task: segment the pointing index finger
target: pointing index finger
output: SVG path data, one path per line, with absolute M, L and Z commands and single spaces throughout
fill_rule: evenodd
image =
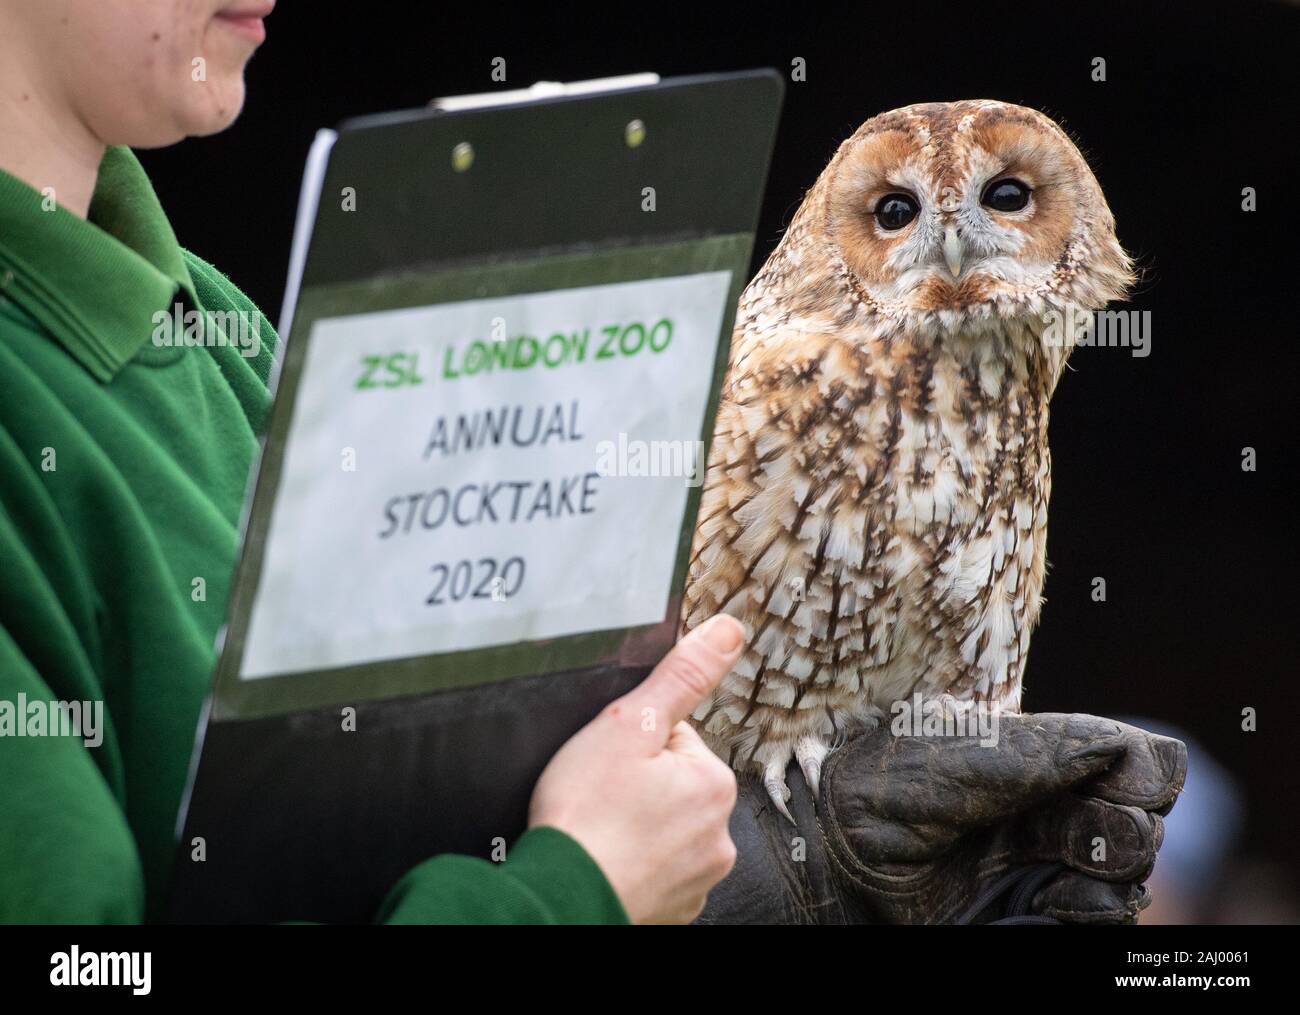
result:
M 653 736 L 646 739 L 654 753 L 665 747 L 677 723 L 687 718 L 699 702 L 715 688 L 738 658 L 744 643 L 744 629 L 738 621 L 728 615 L 718 615 L 693 630 L 677 643 L 644 681 L 621 699 L 623 705 Z M 648 717 L 653 725 L 647 727 L 644 720 Z

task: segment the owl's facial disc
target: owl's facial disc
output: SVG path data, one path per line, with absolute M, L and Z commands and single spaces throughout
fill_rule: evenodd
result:
M 1074 283 L 1080 252 L 1100 238 L 1123 260 L 1103 198 L 1088 167 L 1064 133 L 1042 114 L 1022 107 L 984 100 L 910 107 L 873 118 L 848 140 L 828 169 L 823 229 L 877 310 L 891 316 L 937 314 L 953 325 L 973 316 L 1011 318 L 1041 314 L 1044 297 Z M 1088 230 L 1102 226 L 1106 235 L 1093 238 Z
M 1059 202 L 1049 200 L 1045 209 L 1039 194 L 1042 174 L 1025 165 L 1007 166 L 1004 154 L 969 146 L 959 171 L 936 177 L 928 163 L 930 156 L 925 150 L 883 167 L 879 174 L 851 166 L 860 176 L 841 175 L 839 182 L 848 184 L 846 197 L 863 208 L 856 226 L 842 218 L 839 222 L 842 249 L 876 301 L 915 311 L 965 311 L 992 304 L 1026 286 L 1040 285 L 1049 278 L 1068 239 L 1068 216 L 1060 215 Z M 1044 249 L 1047 243 L 1057 243 L 1055 250 Z

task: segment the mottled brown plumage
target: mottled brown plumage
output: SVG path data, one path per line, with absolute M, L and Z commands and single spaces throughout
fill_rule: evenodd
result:
M 749 639 L 741 660 L 694 718 L 709 744 L 739 770 L 760 770 L 776 805 L 785 812 L 785 769 L 793 754 L 814 790 L 823 758 L 837 737 L 916 692 L 1018 710 L 1029 637 L 1041 604 L 1050 477 L 1048 403 L 1070 349 L 1042 339 L 1049 313 L 1096 309 L 1122 295 L 1133 277 L 1102 193 L 1077 148 L 1051 120 L 1032 110 L 988 100 L 913 106 L 874 117 L 843 144 L 805 199 L 782 241 L 741 298 L 682 608 L 685 630 L 722 611 L 744 623 Z M 1020 180 L 1030 191 L 1025 208 L 1003 212 L 988 205 L 992 184 Z M 898 229 L 883 226 L 887 194 L 911 198 L 916 217 Z

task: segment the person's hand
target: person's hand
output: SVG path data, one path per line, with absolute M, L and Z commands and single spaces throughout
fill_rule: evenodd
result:
M 570 835 L 595 858 L 634 923 L 687 923 L 700 914 L 710 889 L 730 871 L 736 857 L 727 822 L 736 798 L 736 780 L 730 768 L 711 752 L 685 720 L 700 700 L 723 678 L 740 654 L 744 630 L 732 617 L 718 616 L 685 636 L 638 687 L 609 705 L 556 753 L 539 779 L 530 802 L 529 826 L 553 826 Z
M 1093 923 L 1131 923 L 1149 900 L 1144 884 L 1163 838 L 1162 816 L 1171 808 L 1186 776 L 1186 748 L 1181 742 L 1093 715 L 1042 714 L 1000 716 L 997 743 L 984 747 L 979 737 L 894 737 L 886 728 L 862 738 L 826 763 L 822 804 L 827 850 L 834 866 L 870 909 L 889 922 L 930 923 L 986 919 L 1000 884 L 1012 890 L 1016 874 L 1037 867 L 1033 880 L 1024 881 L 1016 916 Z
M 1097 716 L 1045 714 L 1000 715 L 997 743 L 985 746 L 978 737 L 935 736 L 895 737 L 886 725 L 862 735 L 827 757 L 816 802 L 791 766 L 791 806 L 797 829 L 773 810 L 757 782 L 744 782 L 731 829 L 741 852 L 735 872 L 712 894 L 702 922 L 952 923 L 997 920 L 1131 924 L 1150 898 L 1144 886 L 1163 838 L 1163 821 L 1183 786 L 1187 753 L 1183 743 Z

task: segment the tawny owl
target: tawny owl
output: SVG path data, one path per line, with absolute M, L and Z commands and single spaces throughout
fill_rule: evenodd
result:
M 913 105 L 871 118 L 844 142 L 805 198 L 783 239 L 741 297 L 684 597 L 684 631 L 723 611 L 744 623 L 748 646 L 736 666 L 693 718 L 710 746 L 739 771 L 758 770 L 775 804 L 788 817 L 785 771 L 793 755 L 815 793 L 823 758 L 845 732 L 918 693 L 1018 712 L 1029 636 L 1041 606 L 1050 479 L 1047 407 L 1070 348 L 1044 335 L 1056 314 L 1073 319 L 1123 295 L 1133 279 L 1130 260 L 1117 241 L 1112 215 L 1089 166 L 1064 132 L 1041 112 L 992 100 Z

